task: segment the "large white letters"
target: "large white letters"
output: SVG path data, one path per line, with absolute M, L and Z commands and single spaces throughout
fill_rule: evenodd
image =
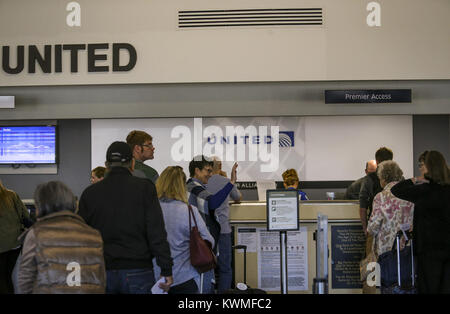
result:
M 367 264 L 367 271 L 371 271 L 368 275 L 366 281 L 368 286 L 371 287 L 376 286 L 380 286 L 381 283 L 380 266 L 377 262 L 372 262 Z
M 67 265 L 66 269 L 67 271 L 71 271 L 71 273 L 69 273 L 67 277 L 66 282 L 69 287 L 77 286 L 81 286 L 81 268 L 79 263 L 76 262 L 72 262 Z
M 72 11 L 67 15 L 66 20 L 66 22 L 68 26 L 72 27 L 76 26 L 80 27 L 81 25 L 81 8 L 79 3 L 75 2 L 71 2 L 67 4 L 66 9 L 68 11 Z
M 367 7 L 366 6 L 367 11 L 371 11 L 367 16 L 366 22 L 369 27 L 376 27 L 374 26 L 380 27 L 381 25 L 381 7 L 379 3 L 374 1 L 369 3 L 368 2 Z

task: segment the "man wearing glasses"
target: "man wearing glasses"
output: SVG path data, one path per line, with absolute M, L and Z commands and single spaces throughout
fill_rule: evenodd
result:
M 135 169 L 132 175 L 139 177 L 148 179 L 155 183 L 159 175 L 157 171 L 153 168 L 145 164 L 144 165 L 144 161 L 154 159 L 154 154 L 155 148 L 152 143 L 152 136 L 147 133 L 143 131 L 134 130 L 129 133 L 126 139 L 127 144 L 129 145 L 132 151 L 135 162 Z

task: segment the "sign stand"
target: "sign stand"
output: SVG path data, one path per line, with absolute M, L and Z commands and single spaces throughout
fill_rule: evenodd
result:
M 299 230 L 299 195 L 298 190 L 266 190 L 266 197 L 267 223 L 267 231 L 279 231 L 280 235 L 280 274 L 281 294 L 288 294 L 288 270 L 287 235 L 287 231 L 292 231 Z
M 280 275 L 281 283 L 281 294 L 286 294 L 288 293 L 288 289 L 287 260 L 287 232 L 285 231 L 280 231 L 280 267 L 281 277 Z
M 318 218 L 317 229 L 314 234 L 314 239 L 316 242 L 316 277 L 313 281 L 313 294 L 328 294 L 328 257 L 329 253 L 328 246 L 328 217 L 319 213 Z

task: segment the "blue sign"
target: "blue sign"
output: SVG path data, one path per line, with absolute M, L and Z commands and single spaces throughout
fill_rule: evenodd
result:
M 362 229 L 361 225 L 343 225 L 339 226 L 331 226 L 331 247 L 332 289 L 362 289 L 362 283 L 360 279 L 360 272 L 359 265 L 365 254 L 366 238 Z
M 386 90 L 325 90 L 325 104 L 332 103 L 411 103 L 411 89 L 390 89 Z

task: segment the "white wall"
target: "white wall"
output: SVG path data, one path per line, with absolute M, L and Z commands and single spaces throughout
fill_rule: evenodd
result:
M 364 175 L 365 162 L 375 158 L 375 153 L 378 148 L 385 146 L 393 150 L 395 160 L 403 170 L 405 177 L 411 177 L 413 173 L 413 139 L 412 116 L 347 116 L 335 117 L 306 117 L 306 142 L 305 153 L 306 177 L 310 180 L 352 180 Z

